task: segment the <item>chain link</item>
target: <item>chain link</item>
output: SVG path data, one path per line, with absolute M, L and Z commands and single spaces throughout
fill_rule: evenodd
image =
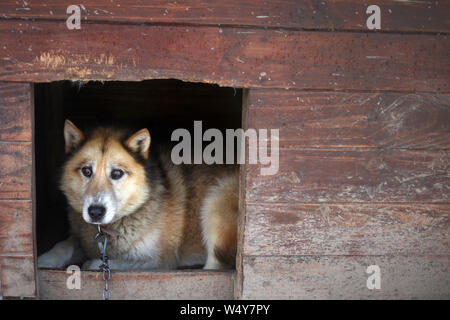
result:
M 99 247 L 101 255 L 100 259 L 101 259 L 102 263 L 99 267 L 99 270 L 102 271 L 103 280 L 105 281 L 105 287 L 103 290 L 103 300 L 110 300 L 111 294 L 109 288 L 109 281 L 111 277 L 111 272 L 108 261 L 108 257 L 106 254 L 108 239 L 107 234 L 104 233 L 98 224 L 98 233 L 96 234 L 94 239 L 99 243 Z

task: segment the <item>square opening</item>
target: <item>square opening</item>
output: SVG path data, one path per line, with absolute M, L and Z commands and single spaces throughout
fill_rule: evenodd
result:
M 34 87 L 35 157 L 35 178 L 36 246 L 38 256 L 49 250 L 58 242 L 66 239 L 69 235 L 69 225 L 67 217 L 67 201 L 59 187 L 61 169 L 65 159 L 63 129 L 65 119 L 69 119 L 82 130 L 105 124 L 115 124 L 135 128 L 149 128 L 153 143 L 170 143 L 172 131 L 179 128 L 187 129 L 193 137 L 194 121 L 202 121 L 203 132 L 209 128 L 216 128 L 224 133 L 226 129 L 242 128 L 242 104 L 243 94 L 242 89 L 231 88 L 208 84 L 186 82 L 170 79 L 168 80 L 148 80 L 140 82 L 125 82 L 121 81 L 99 82 L 93 81 L 85 83 L 66 81 L 46 83 L 36 83 Z M 197 265 L 192 268 L 201 267 Z

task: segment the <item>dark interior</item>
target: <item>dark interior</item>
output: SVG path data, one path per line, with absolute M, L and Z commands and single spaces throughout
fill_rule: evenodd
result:
M 68 224 L 66 214 L 66 199 L 58 187 L 59 172 L 64 158 L 63 124 L 65 119 L 69 119 L 81 129 L 103 124 L 116 124 L 130 126 L 137 129 L 147 127 L 151 134 L 153 143 L 160 141 L 169 142 L 173 130 L 177 128 L 187 128 L 192 134 L 194 120 L 203 120 L 203 131 L 208 128 L 229 129 L 241 128 L 242 98 L 242 89 L 228 88 L 207 84 L 185 82 L 177 80 L 148 80 L 140 82 L 92 82 L 84 83 L 68 81 L 35 84 L 35 125 L 36 205 L 37 250 L 39 255 L 50 249 L 55 243 L 68 237 Z

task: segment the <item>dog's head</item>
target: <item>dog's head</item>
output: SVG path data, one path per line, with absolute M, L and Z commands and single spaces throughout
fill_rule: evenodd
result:
M 69 203 L 76 211 L 81 213 L 84 220 L 89 223 L 98 224 L 109 224 L 133 212 L 149 199 L 149 191 L 144 163 L 148 157 L 151 138 L 148 129 L 143 129 L 127 137 L 122 131 L 110 128 L 100 128 L 94 131 L 87 137 L 71 121 L 66 120 L 64 128 L 65 150 L 69 157 L 64 167 L 61 182 L 61 188 L 67 198 Z

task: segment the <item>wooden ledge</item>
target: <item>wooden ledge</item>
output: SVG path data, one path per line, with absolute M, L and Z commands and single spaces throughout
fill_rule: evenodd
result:
M 123 271 L 113 272 L 109 284 L 111 292 L 111 299 L 118 300 L 134 299 L 139 300 L 166 299 L 197 299 L 201 300 L 228 299 L 233 299 L 233 293 L 234 271 L 176 270 L 178 271 L 139 271 L 127 272 Z M 45 269 L 38 269 L 39 299 L 70 300 L 89 300 L 102 299 L 102 291 L 104 287 L 104 281 L 100 272 L 88 271 L 81 271 L 81 289 L 67 289 L 66 282 L 70 275 L 65 270 Z

